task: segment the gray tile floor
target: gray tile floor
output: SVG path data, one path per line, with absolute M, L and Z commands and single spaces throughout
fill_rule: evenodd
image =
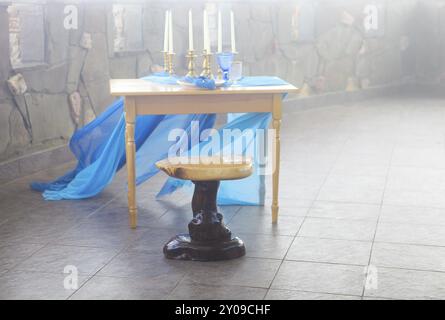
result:
M 445 298 L 445 100 L 432 98 L 393 96 L 359 103 L 318 108 L 299 111 L 296 105 L 287 104 L 283 123 L 282 142 L 281 214 L 278 226 L 270 224 L 270 207 L 223 207 L 222 211 L 231 229 L 246 241 L 247 256 L 233 261 L 204 263 L 165 260 L 162 255 L 162 246 L 172 235 L 185 230 L 190 217 L 189 196 L 178 194 L 163 201 L 155 201 L 153 197 L 165 179 L 161 174 L 138 189 L 139 229 L 130 231 L 127 224 L 125 185 L 125 172 L 120 173 L 111 186 L 97 198 L 80 201 L 44 202 L 39 194 L 29 190 L 28 183 L 34 180 L 47 180 L 62 174 L 71 164 L 38 173 L 0 186 L 0 298 L 77 299 L 223 299 L 374 299 Z M 79 278 L 77 290 L 64 290 L 64 268 L 68 265 L 77 266 Z

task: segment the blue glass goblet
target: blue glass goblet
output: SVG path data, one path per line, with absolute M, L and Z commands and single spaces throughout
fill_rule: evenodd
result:
M 229 79 L 229 72 L 233 61 L 234 55 L 232 52 L 219 52 L 221 53 L 217 53 L 217 58 L 218 64 L 223 73 L 223 80 L 228 81 Z

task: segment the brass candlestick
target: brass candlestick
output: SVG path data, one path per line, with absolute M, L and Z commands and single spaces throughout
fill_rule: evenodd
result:
M 195 66 L 195 61 L 196 55 L 195 55 L 193 50 L 189 50 L 187 55 L 186 56 L 188 60 L 188 72 L 186 75 L 186 77 L 192 77 L 192 78 L 196 77 Z
M 203 62 L 202 68 L 203 68 L 201 75 L 203 77 L 205 77 L 209 79 L 213 79 L 214 78 L 212 73 L 211 66 L 211 58 L 212 54 L 211 52 L 207 52 L 207 50 L 204 50 L 203 57 L 204 57 Z
M 164 71 L 165 73 L 169 73 L 169 64 L 170 66 L 169 59 L 169 55 L 168 51 L 163 51 L 164 59 Z
M 173 58 L 175 54 L 173 53 L 168 53 L 169 58 L 168 59 L 168 72 L 170 75 L 174 75 L 174 71 Z

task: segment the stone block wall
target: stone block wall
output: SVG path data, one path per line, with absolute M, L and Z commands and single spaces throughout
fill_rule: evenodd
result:
M 416 55 L 417 59 L 415 64 L 417 79 L 418 83 L 429 84 L 441 84 L 445 83 L 445 0 L 424 0 L 417 3 L 415 22 L 414 20 L 415 43 L 414 47 L 416 51 Z
M 123 5 L 137 6 L 123 10 L 112 5 L 120 5 L 119 1 L 70 1 L 66 3 L 35 0 L 42 8 L 42 17 L 34 17 L 35 21 L 43 21 L 45 33 L 43 42 L 38 40 L 41 35 L 17 40 L 11 33 L 21 34 L 11 23 L 7 5 L 0 4 L 0 162 L 34 151 L 65 144 L 75 130 L 89 122 L 102 112 L 112 100 L 109 94 L 108 82 L 110 78 L 130 78 L 139 77 L 160 69 L 165 9 L 173 7 L 175 60 L 177 73 L 184 73 L 186 67 L 185 54 L 187 47 L 187 13 L 190 8 L 194 11 L 195 47 L 202 48 L 202 11 L 204 7 L 210 12 L 211 39 L 214 49 L 216 45 L 216 17 L 218 5 L 222 10 L 225 18 L 224 45 L 229 46 L 228 10 L 234 10 L 236 20 L 238 59 L 243 60 L 244 75 L 276 75 L 302 88 L 302 95 L 314 95 L 337 91 L 350 91 L 402 83 L 417 78 L 442 77 L 444 72 L 435 67 L 444 56 L 440 31 L 444 23 L 438 18 L 445 13 L 441 0 L 352 0 L 226 1 L 222 2 L 169 0 L 146 0 L 122 1 Z M 379 8 L 379 27 L 370 31 L 364 28 L 365 8 L 370 2 Z M 72 30 L 63 26 L 67 16 L 66 5 L 74 4 L 77 9 L 77 26 Z M 37 50 L 44 50 L 43 62 L 31 55 L 30 45 Z M 438 52 L 430 52 L 434 45 Z M 440 11 L 434 10 L 434 6 L 440 6 Z

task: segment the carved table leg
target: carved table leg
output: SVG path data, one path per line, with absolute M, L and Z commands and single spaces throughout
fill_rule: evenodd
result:
M 192 201 L 193 218 L 188 226 L 189 230 L 189 234 L 182 234 L 178 235 L 169 241 L 164 247 L 164 254 L 167 258 L 174 259 L 206 261 L 233 259 L 245 255 L 245 247 L 243 241 L 236 237 L 232 237 L 232 233 L 225 225 L 223 221 L 223 215 L 217 212 L 216 198 L 219 185 L 219 181 L 198 181 L 193 183 L 196 184 Z
M 126 157 L 128 177 L 128 198 L 129 220 L 131 228 L 136 228 L 137 224 L 137 218 L 136 195 L 136 186 L 135 179 L 136 181 L 135 162 L 135 153 L 136 149 L 135 144 L 135 120 L 136 116 L 135 103 L 132 98 L 126 98 L 125 103 L 126 137 Z
M 280 153 L 281 149 L 280 134 L 282 113 L 281 106 L 281 95 L 274 95 L 273 102 L 273 110 L 272 115 L 273 119 L 272 125 L 275 130 L 275 138 L 274 161 L 275 169 L 273 173 L 273 191 L 272 208 L 271 206 L 272 214 L 272 223 L 277 223 L 278 219 L 279 207 L 279 202 L 278 198 L 279 194 L 279 186 L 280 164 Z

